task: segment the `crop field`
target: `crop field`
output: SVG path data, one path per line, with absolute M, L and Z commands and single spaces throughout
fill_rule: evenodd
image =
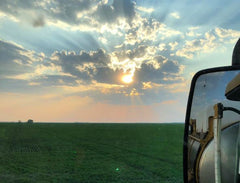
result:
M 36 123 L 32 124 L 22 123 L 0 123 L 0 182 L 6 183 L 10 182 L 25 183 L 31 182 L 42 183 L 59 183 L 63 182 L 72 183 L 91 183 L 104 182 L 124 183 L 128 182 L 139 183 L 156 182 L 167 183 L 174 182 L 179 183 L 183 182 L 182 177 L 182 156 L 183 124 L 117 124 L 111 123 L 107 124 L 75 123 Z

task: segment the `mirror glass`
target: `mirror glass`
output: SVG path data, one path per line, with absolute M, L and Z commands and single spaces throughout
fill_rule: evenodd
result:
M 193 95 L 188 128 L 188 141 L 187 168 L 188 182 L 215 182 L 215 169 L 214 171 L 215 164 L 214 159 L 216 155 L 214 148 L 214 115 L 215 113 L 214 106 L 219 103 L 224 107 L 227 107 L 233 109 L 240 110 L 240 103 L 239 99 L 240 87 L 240 73 L 239 69 L 234 71 L 224 71 L 207 73 L 199 76 L 196 81 Z M 223 112 L 220 125 L 221 133 L 220 131 L 221 140 L 220 144 L 221 154 L 220 162 L 221 168 L 220 174 L 222 182 L 235 182 L 239 181 L 239 162 L 238 164 L 239 155 L 238 151 L 239 127 L 240 115 L 235 111 L 227 110 Z

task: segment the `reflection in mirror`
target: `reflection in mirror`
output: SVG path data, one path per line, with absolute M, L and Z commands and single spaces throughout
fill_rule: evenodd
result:
M 188 136 L 188 155 L 187 160 L 188 182 L 192 183 L 197 182 L 201 183 L 208 182 L 208 183 L 215 182 L 224 182 L 222 183 L 236 182 L 236 183 L 240 181 L 239 174 L 239 136 L 240 132 L 239 127 L 240 117 L 239 113 L 240 107 L 240 71 L 222 71 L 220 72 L 216 72 L 204 74 L 199 76 L 196 81 L 193 96 L 190 116 Z

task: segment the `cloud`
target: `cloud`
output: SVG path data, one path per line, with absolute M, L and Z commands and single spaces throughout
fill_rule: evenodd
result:
M 62 30 L 68 30 L 84 32 L 95 32 L 101 39 L 105 43 L 111 41 L 111 35 L 118 36 L 126 40 L 123 43 L 131 45 L 138 44 L 144 41 L 156 41 L 158 38 L 165 39 L 169 37 L 181 35 L 182 33 L 169 27 L 166 25 L 151 17 L 145 17 L 144 13 L 153 11 L 153 8 L 146 8 L 136 5 L 136 2 L 132 0 L 117 0 L 109 1 L 101 0 L 103 1 L 90 0 L 78 1 L 72 0 L 68 1 L 64 0 L 58 1 L 49 0 L 40 2 L 36 0 L 20 2 L 16 0 L 10 1 L 4 0 L 0 2 L 0 12 L 13 17 L 21 23 L 22 22 L 28 23 L 34 27 L 55 26 Z
M 0 66 L 1 64 L 0 71 L 0 76 L 2 77 L 25 73 L 27 72 L 31 72 L 32 68 L 32 64 L 35 62 L 40 61 L 43 59 L 43 55 L 38 55 L 31 51 L 25 49 L 21 46 L 14 43 L 0 40 Z
M 216 35 L 220 38 L 225 39 L 224 41 L 226 41 L 226 38 L 229 38 L 230 43 L 232 43 L 232 40 L 236 40 L 237 37 L 240 37 L 240 31 L 238 31 L 230 29 L 225 29 L 217 27 L 216 29 L 215 27 L 215 31 Z
M 32 92 L 37 87 L 42 90 L 42 87 L 50 86 L 53 87 L 59 85 L 69 85 L 67 83 L 76 84 L 74 77 L 71 75 L 62 71 L 62 67 L 56 64 L 52 61 L 46 56 L 42 53 L 37 53 L 33 51 L 25 49 L 22 46 L 12 42 L 1 41 L 0 42 L 0 75 L 1 91 Z
M 131 27 L 127 32 L 125 35 L 125 44 L 133 45 L 148 41 L 154 42 L 165 39 L 171 37 L 182 35 L 182 33 L 180 31 L 173 29 L 153 18 L 144 18 L 139 15 L 133 20 Z
M 163 84 L 160 84 L 154 83 L 150 81 L 146 82 L 142 82 L 143 87 L 142 88 L 143 90 L 152 89 L 156 88 L 163 87 Z
M 171 50 L 175 50 L 175 47 L 178 46 L 178 42 L 174 41 L 176 42 L 170 42 L 169 45 L 171 48 Z
M 134 86 L 139 84 L 138 88 L 141 88 L 141 84 L 140 81 L 148 82 L 149 81 L 153 81 L 156 83 L 172 83 L 176 78 L 176 82 L 180 81 L 178 77 L 182 72 L 183 68 L 184 67 L 175 61 L 169 60 L 161 55 L 157 55 L 156 52 L 157 51 L 155 47 L 141 45 L 131 50 L 123 50 L 117 51 L 107 54 L 105 50 L 92 51 L 88 52 L 82 51 L 78 54 L 74 52 L 68 52 L 64 51 L 60 52 L 55 52 L 51 58 L 54 62 L 56 64 L 62 67 L 63 72 L 71 75 L 82 81 L 86 84 L 95 81 L 99 83 L 117 84 L 119 85 L 123 84 L 121 78 L 125 72 L 126 73 L 131 74 L 133 78 L 133 84 L 129 84 Z
M 104 44 L 107 44 L 108 42 L 108 40 L 107 39 L 103 37 L 99 37 L 98 39 Z
M 125 93 L 125 96 L 138 96 L 145 95 L 143 93 L 139 93 L 136 88 L 134 88 L 129 92 L 131 93 Z
M 5 85 L 1 89 L 1 91 L 23 93 L 27 91 L 29 93 L 38 91 L 43 93 L 47 90 L 66 96 L 74 96 L 78 95 L 82 97 L 89 97 L 105 103 L 130 104 L 133 98 L 138 98 L 144 101 L 154 102 L 149 98 L 157 97 L 160 88 L 165 89 L 167 94 L 167 85 L 183 82 L 181 75 L 183 66 L 176 62 L 158 54 L 158 49 L 154 46 L 140 45 L 133 49 L 125 49 L 108 53 L 102 49 L 91 51 L 85 51 L 83 50 L 78 53 L 71 51 L 56 51 L 49 56 L 22 48 L 22 46 L 2 41 L 2 48 L 11 52 L 2 51 L 2 58 L 8 56 L 11 64 L 21 67 L 19 72 L 12 72 L 12 74 L 4 74 L 0 81 L 1 85 Z M 122 82 L 121 78 L 124 73 L 132 74 L 133 82 L 128 84 Z M 134 101 L 139 105 L 141 102 Z M 26 71 L 27 67 L 31 68 Z M 153 95 L 156 90 L 158 92 Z
M 51 57 L 55 64 L 60 65 L 64 73 L 67 73 L 83 80 L 87 82 L 89 82 L 93 79 L 102 80 L 102 78 L 107 78 L 107 77 L 111 78 L 109 74 L 113 74 L 110 72 L 114 72 L 114 71 L 108 68 L 107 64 L 110 63 L 110 56 L 102 49 L 98 49 L 100 50 L 87 52 L 85 51 L 81 51 L 78 55 L 74 52 L 65 52 L 67 51 L 57 52 L 53 53 Z
M 130 23 L 135 15 L 135 3 L 130 0 L 114 0 L 111 5 L 107 1 L 85 0 L 81 1 L 71 0 L 67 0 L 55 1 L 51 0 L 47 1 L 42 1 L 40 2 L 36 0 L 30 1 L 23 1 L 25 2 L 14 0 L 10 1 L 4 0 L 0 2 L 0 11 L 4 13 L 15 17 L 18 21 L 23 22 L 29 22 L 34 27 L 38 27 L 43 26 L 47 23 L 58 25 L 61 24 L 66 26 L 71 25 L 75 26 L 82 25 L 82 27 L 99 27 L 103 22 L 108 23 L 112 23 L 116 21 L 120 18 L 125 18 Z
M 157 56 L 154 58 L 155 59 L 141 65 L 141 68 L 136 70 L 136 77 L 138 81 L 145 82 L 152 82 L 162 84 L 167 83 L 178 82 L 179 80 L 177 79 L 180 74 L 181 76 L 181 74 L 183 70 L 183 66 L 178 63 L 178 62 L 170 60 L 162 56 Z
M 45 25 L 45 21 L 43 16 L 41 16 L 37 17 L 37 18 L 33 20 L 33 27 L 43 27 Z
M 112 53 L 107 54 L 105 50 L 101 49 L 96 51 L 89 51 L 91 52 L 81 51 L 78 55 L 74 52 L 68 52 L 64 51 L 60 52 L 55 52 L 51 57 L 55 64 L 61 66 L 64 73 L 70 74 L 86 82 L 90 82 L 93 80 L 103 83 L 108 83 L 115 84 L 113 83 L 122 84 L 121 77 L 124 73 L 130 73 L 134 76 L 135 69 L 140 67 L 142 63 L 146 60 L 151 59 L 150 55 L 154 54 L 153 48 L 145 46 L 140 46 L 132 50 L 128 50 L 116 51 Z
M 106 94 L 121 93 L 122 89 L 126 86 L 123 85 L 115 84 L 101 83 L 96 82 L 98 81 L 94 81 L 86 85 L 84 82 L 77 80 L 78 85 L 68 85 L 70 86 L 64 85 L 58 87 L 64 90 L 64 92 L 67 92 L 67 94 L 71 94 L 84 93 L 84 92 L 89 95 L 91 95 L 91 92 L 98 92 L 101 94 Z
M 135 15 L 135 4 L 133 1 L 129 0 L 114 0 L 112 4 L 111 5 L 104 3 L 99 3 L 96 10 L 92 15 L 94 16 L 97 21 L 104 23 L 111 23 L 117 21 L 117 19 L 121 18 L 125 18 L 130 24 L 133 19 Z
M 72 0 L 68 1 L 64 0 L 58 1 L 42 1 L 40 2 L 36 0 L 28 1 L 20 1 L 14 0 L 10 1 L 4 0 L 0 2 L 0 11 L 4 12 L 13 16 L 14 16 L 21 21 L 24 21 L 24 18 L 32 18 L 25 15 L 27 14 L 28 16 L 30 12 L 33 16 L 35 16 L 39 14 L 45 15 L 49 22 L 50 20 L 56 18 L 61 21 L 70 23 L 72 24 L 77 23 L 77 13 L 85 10 L 90 8 L 95 1 L 87 0 L 89 1 L 78 1 Z M 32 25 L 44 25 L 43 17 L 40 17 L 34 21 Z
M 189 81 L 185 81 L 183 78 L 179 78 L 180 79 L 178 80 L 182 82 L 177 82 L 173 83 L 170 85 L 166 85 L 164 86 L 167 91 L 169 91 L 171 93 L 187 93 L 189 91 L 190 83 Z M 176 81 L 176 78 L 173 80 Z
M 199 29 L 201 28 L 197 26 L 195 27 L 190 27 L 188 28 L 188 32 L 186 32 L 186 36 L 191 37 L 198 37 L 202 35 L 202 32 L 201 34 Z
M 50 26 L 51 28 L 56 29 L 65 35 L 66 31 L 70 31 L 70 33 L 79 32 L 88 32 L 89 34 L 93 33 L 92 39 L 95 45 L 94 49 L 102 47 L 109 52 L 109 55 L 118 49 L 126 49 L 128 50 L 141 45 L 147 45 L 151 44 L 155 51 L 158 44 L 165 44 L 162 42 L 168 38 L 172 38 L 183 35 L 183 33 L 164 24 L 157 19 L 152 17 L 146 16 L 146 12 L 152 11 L 152 8 L 145 8 L 138 6 L 135 1 L 129 0 L 97 1 L 93 0 L 85 1 L 67 1 L 63 0 L 59 1 L 41 1 L 41 2 L 34 0 L 30 2 L 18 3 L 20 2 L 14 0 L 10 2 L 4 1 L 6 8 L 0 8 L 0 12 L 13 16 L 20 22 L 24 22 L 36 27 Z M 80 47 L 86 47 L 87 43 L 89 46 L 88 51 L 92 49 L 90 38 L 86 38 L 86 40 L 80 42 Z M 52 35 L 54 45 L 48 46 L 56 46 L 60 47 L 59 50 L 66 48 L 59 44 L 57 35 Z M 67 72 L 74 72 L 75 75 L 79 73 L 77 69 L 64 67 L 63 69 Z M 73 40 L 71 45 L 69 40 L 67 42 L 72 49 L 78 45 L 77 41 Z M 41 43 L 32 42 L 32 44 L 43 51 L 43 47 L 39 48 Z M 121 48 L 116 48 L 117 44 L 125 46 Z M 82 77 L 88 77 L 86 73 L 82 73 Z M 63 35 L 60 40 L 66 40 Z M 157 51 L 161 51 L 162 47 L 159 47 Z M 95 40 L 100 40 L 99 45 Z M 86 35 L 81 34 L 84 38 Z M 67 35 L 71 36 L 73 35 L 69 34 Z
M 147 13 L 151 13 L 154 12 L 154 8 L 148 8 L 140 6 L 136 6 L 136 9 L 143 12 Z
M 87 0 L 81 1 L 77 1 L 73 0 L 67 1 L 69 0 L 63 0 L 59 1 L 50 1 L 50 3 L 46 4 L 48 5 L 52 8 L 46 10 L 49 16 L 54 18 L 58 20 L 58 19 L 64 22 L 71 24 L 78 24 L 78 16 L 77 18 L 78 13 L 86 11 L 90 9 L 90 8 L 95 5 L 92 3 L 96 2 L 94 0 L 90 0 L 86 1 Z M 46 7 L 46 5 L 42 5 L 44 6 L 42 7 Z
M 169 15 L 176 19 L 180 19 L 180 16 L 178 12 L 173 12 Z
M 182 49 L 179 49 L 176 53 L 177 56 L 184 57 L 188 59 L 192 59 L 194 56 L 195 55 L 200 53 L 203 52 L 203 53 L 210 52 L 226 44 L 231 44 L 236 41 L 239 37 L 240 36 L 240 32 L 239 31 L 235 31 L 230 29 L 227 29 L 219 28 L 218 27 L 214 29 L 205 33 L 201 38 L 199 38 L 192 40 L 189 41 L 188 39 L 185 43 L 185 44 Z

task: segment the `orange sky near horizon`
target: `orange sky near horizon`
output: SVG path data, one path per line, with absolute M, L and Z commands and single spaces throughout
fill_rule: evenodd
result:
M 181 104 L 177 101 L 169 100 L 171 101 L 165 101 L 161 103 L 156 103 L 152 105 L 118 105 L 99 103 L 95 103 L 91 98 L 87 97 L 72 96 L 59 98 L 37 97 L 33 95 L 23 95 L 9 94 L 5 94 L 0 96 L 2 99 L 0 108 L 1 114 L 1 121 L 15 121 L 15 122 L 19 120 L 24 121 L 31 119 L 38 122 L 170 122 L 182 122 L 179 117 L 180 115 L 182 117 L 185 112 L 185 106 L 181 106 Z M 169 117 L 169 112 L 175 114 Z M 180 111 L 177 113 L 174 111 Z

